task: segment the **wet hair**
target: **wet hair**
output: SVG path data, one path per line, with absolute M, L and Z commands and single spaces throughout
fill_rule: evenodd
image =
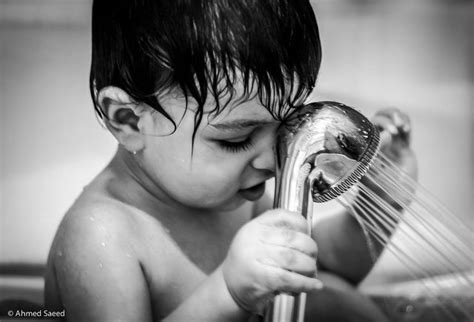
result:
M 321 51 L 318 26 L 309 0 L 94 0 L 92 16 L 92 59 L 90 77 L 90 89 L 96 111 L 100 117 L 107 118 L 107 114 L 100 107 L 97 100 L 97 92 L 107 86 L 116 86 L 127 92 L 134 101 L 146 103 L 172 121 L 176 125 L 160 103 L 160 94 L 172 89 L 177 90 L 185 96 L 187 104 L 191 98 L 197 105 L 195 116 L 195 131 L 202 120 L 205 103 L 211 99 L 216 103 L 211 113 L 219 114 L 231 99 L 236 99 L 235 82 L 239 80 L 243 82 L 243 92 L 237 100 L 245 100 L 256 96 L 276 119 L 283 119 L 296 102 L 307 97 L 315 85 L 321 61 Z

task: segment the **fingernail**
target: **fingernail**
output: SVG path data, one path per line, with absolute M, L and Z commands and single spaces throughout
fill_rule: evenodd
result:
M 324 284 L 318 279 L 314 279 L 314 288 L 318 290 L 322 289 L 324 286 Z

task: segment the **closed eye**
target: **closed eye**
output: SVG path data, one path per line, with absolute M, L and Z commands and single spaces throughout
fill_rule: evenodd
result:
M 228 152 L 236 153 L 246 151 L 252 148 L 253 144 L 250 135 L 243 140 L 236 140 L 238 141 L 230 140 L 217 140 L 217 142 L 220 147 Z

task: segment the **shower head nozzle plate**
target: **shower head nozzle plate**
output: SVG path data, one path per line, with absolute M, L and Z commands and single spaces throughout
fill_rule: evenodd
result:
M 300 108 L 282 127 L 278 134 L 278 160 L 295 159 L 298 155 L 298 163 L 294 160 L 285 163 L 301 167 L 300 162 L 309 163 L 312 167 L 308 178 L 312 183 L 312 197 L 315 202 L 324 202 L 336 198 L 358 182 L 366 173 L 379 149 L 379 133 L 375 126 L 364 116 L 352 108 L 340 103 L 326 101 L 322 102 L 311 103 Z M 285 169 L 281 169 L 278 173 L 284 174 Z

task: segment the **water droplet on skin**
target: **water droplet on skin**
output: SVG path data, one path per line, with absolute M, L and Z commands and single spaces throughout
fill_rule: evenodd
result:
M 99 268 L 103 269 L 101 268 L 103 268 L 103 264 L 101 263 L 99 263 Z
M 58 251 L 57 254 L 59 257 L 62 257 L 63 255 L 62 251 Z
M 104 242 L 101 243 L 102 247 L 106 247 L 106 243 Z
M 88 218 L 92 221 L 95 221 L 95 218 L 91 216 Z
M 412 305 L 407 305 L 405 309 L 406 314 L 407 313 L 410 313 L 414 311 L 414 306 Z
M 133 257 L 130 255 L 132 254 L 127 253 L 126 256 L 129 258 Z

